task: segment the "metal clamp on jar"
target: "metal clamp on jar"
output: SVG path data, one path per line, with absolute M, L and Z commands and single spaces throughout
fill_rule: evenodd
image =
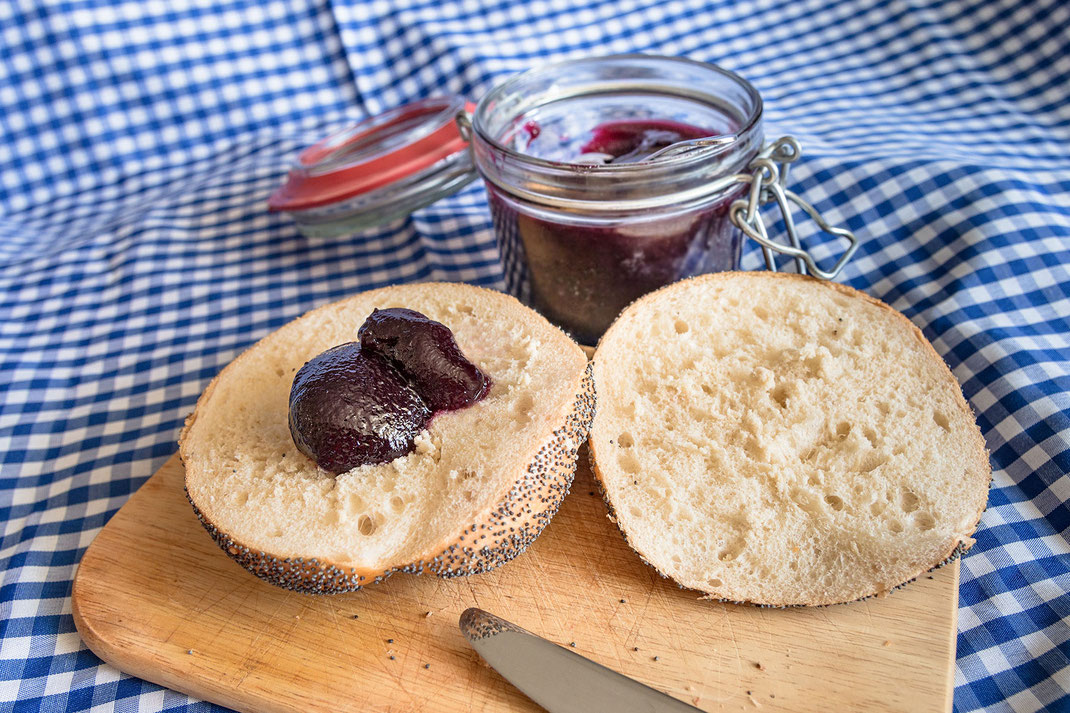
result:
M 800 270 L 830 280 L 841 270 L 858 245 L 850 231 L 829 227 L 810 205 L 785 187 L 788 165 L 800 157 L 799 143 L 789 136 L 763 147 L 762 102 L 757 90 L 739 76 L 714 66 L 683 59 L 640 55 L 623 55 L 571 61 L 534 69 L 511 78 L 487 94 L 473 111 L 459 96 L 424 100 L 367 120 L 302 152 L 286 184 L 269 200 L 271 209 L 289 211 L 307 235 L 343 234 L 399 217 L 459 189 L 478 173 L 485 181 L 508 290 L 584 342 L 593 344 L 622 308 L 641 295 L 687 276 L 738 268 L 744 233 L 762 245 L 768 268 L 775 269 L 773 251 L 793 256 Z M 798 205 L 829 233 L 846 238 L 850 245 L 830 271 L 822 270 L 799 242 L 791 206 Z M 771 241 L 758 208 L 771 201 L 780 207 L 789 243 Z

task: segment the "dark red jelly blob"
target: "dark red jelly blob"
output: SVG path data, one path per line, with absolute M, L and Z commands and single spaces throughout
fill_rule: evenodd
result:
M 289 405 L 289 426 L 295 445 L 321 467 L 335 473 L 342 473 L 361 465 L 387 462 L 413 451 L 415 437 L 423 430 L 432 413 L 418 393 L 390 364 L 379 358 L 363 353 L 358 343 L 351 342 L 327 350 L 304 365 L 296 374 L 291 391 Z
M 439 411 L 461 409 L 483 398 L 489 390 L 491 380 L 463 356 L 449 328 L 413 310 L 394 308 L 374 311 L 358 331 L 359 340 L 329 349 L 305 364 L 296 374 L 291 390 L 289 404 L 289 427 L 297 448 L 323 468 L 337 474 L 362 465 L 384 463 L 412 452 L 415 438 Z
M 450 329 L 416 311 L 402 308 L 392 308 L 373 311 L 358 332 L 362 349 L 380 355 L 406 376 L 433 411 L 455 410 L 468 406 L 482 398 L 489 388 L 489 381 L 482 372 L 463 355 Z
M 522 130 L 527 134 L 528 138 L 527 144 L 529 147 L 534 140 L 537 139 L 541 132 L 541 128 L 537 122 L 533 120 L 530 120 L 523 125 Z

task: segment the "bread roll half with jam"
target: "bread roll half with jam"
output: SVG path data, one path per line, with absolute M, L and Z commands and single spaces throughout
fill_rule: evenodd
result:
M 263 338 L 224 369 L 202 394 L 179 439 L 187 495 L 202 523 L 222 549 L 256 575 L 283 588 L 312 593 L 334 593 L 354 590 L 399 571 L 430 572 L 446 577 L 479 573 L 500 565 L 524 550 L 550 521 L 573 480 L 577 450 L 586 437 L 594 410 L 593 386 L 586 354 L 565 334 L 511 296 L 462 284 L 427 283 L 380 288 L 316 309 Z M 296 372 L 313 357 L 336 345 L 357 340 L 358 329 L 373 310 L 395 307 L 413 309 L 449 327 L 464 355 L 490 377 L 492 387 L 486 397 L 466 408 L 437 414 L 415 441 L 415 450 L 386 464 L 360 466 L 335 476 L 296 449 L 288 424 L 289 396 Z
M 985 508 L 991 472 L 984 441 L 954 377 L 918 329 L 898 311 L 849 287 L 796 275 L 756 272 L 709 275 L 677 283 L 644 297 L 626 309 L 601 339 L 593 361 L 599 409 L 589 438 L 592 459 L 614 519 L 633 548 L 661 573 L 712 598 L 771 606 L 835 604 L 885 593 L 950 560 L 972 545 L 972 535 Z

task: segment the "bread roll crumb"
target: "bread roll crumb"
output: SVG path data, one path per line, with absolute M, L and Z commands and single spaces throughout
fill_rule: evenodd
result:
M 618 526 L 641 556 L 665 575 L 712 598 L 776 606 L 834 604 L 888 592 L 968 548 L 987 499 L 990 471 L 985 445 L 956 380 L 916 327 L 890 307 L 845 286 L 797 276 L 769 273 L 721 273 L 680 282 L 646 296 L 625 310 L 604 336 L 594 357 L 599 410 L 589 439 L 592 457 Z
M 421 571 L 426 567 L 447 576 L 485 571 L 518 554 L 546 525 L 572 481 L 576 451 L 586 436 L 594 407 L 586 355 L 570 338 L 533 311 L 505 294 L 466 285 L 438 283 L 395 286 L 364 293 L 316 310 L 268 335 L 228 366 L 204 392 L 180 439 L 188 496 L 208 530 L 225 550 L 261 577 L 285 587 L 312 592 L 348 591 L 398 570 Z M 294 372 L 309 359 L 333 346 L 356 339 L 357 330 L 374 308 L 412 308 L 451 328 L 463 353 L 493 380 L 488 397 L 467 408 L 438 414 L 415 440 L 415 451 L 386 464 L 362 466 L 334 476 L 295 449 L 288 428 L 288 400 Z

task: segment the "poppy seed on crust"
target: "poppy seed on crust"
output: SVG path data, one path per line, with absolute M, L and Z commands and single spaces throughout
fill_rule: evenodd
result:
M 333 594 L 355 591 L 372 583 L 379 583 L 396 572 L 419 574 L 430 571 L 442 577 L 455 577 L 486 572 L 512 559 L 526 549 L 542 531 L 556 513 L 573 480 L 580 446 L 586 439 L 596 409 L 592 367 L 588 362 L 577 393 L 562 426 L 554 431 L 504 498 L 491 508 L 486 518 L 465 528 L 458 540 L 428 559 L 381 571 L 362 571 L 313 558 L 283 557 L 244 546 L 205 517 L 185 489 L 185 494 L 201 524 L 219 547 L 242 566 L 265 581 L 288 590 L 312 594 Z M 467 544 L 478 540 L 482 545 Z
M 477 548 L 451 546 L 427 564 L 429 570 L 443 577 L 452 577 L 483 573 L 503 564 L 524 551 L 542 531 L 556 513 L 563 499 L 569 492 L 577 465 L 579 447 L 586 439 L 595 412 L 595 397 L 592 367 L 589 362 L 574 402 L 562 428 L 556 430 L 530 463 L 524 475 L 492 512 L 488 521 L 466 530 L 463 535 L 478 532 L 492 536 L 490 543 Z

